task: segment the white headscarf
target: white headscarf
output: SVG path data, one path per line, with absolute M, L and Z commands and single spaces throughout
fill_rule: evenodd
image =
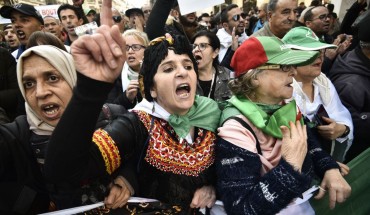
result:
M 72 89 L 76 85 L 77 77 L 73 59 L 72 55 L 54 46 L 48 45 L 42 45 L 38 46 L 32 47 L 22 53 L 18 60 L 17 67 L 17 75 L 18 83 L 21 93 L 25 100 L 25 105 L 27 117 L 27 120 L 30 126 L 30 130 L 39 135 L 50 135 L 55 128 L 43 121 L 29 105 L 25 95 L 25 90 L 22 82 L 23 70 L 23 59 L 33 54 L 35 54 L 42 57 L 54 67 L 58 70 L 58 71 L 63 77 Z

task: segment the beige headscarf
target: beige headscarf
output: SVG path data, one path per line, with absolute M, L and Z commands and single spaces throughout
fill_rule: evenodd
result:
M 18 83 L 21 93 L 25 100 L 25 105 L 27 117 L 28 122 L 30 126 L 30 130 L 39 135 L 50 135 L 55 128 L 45 122 L 37 115 L 35 111 L 31 109 L 25 96 L 25 90 L 22 82 L 23 70 L 23 59 L 33 54 L 35 54 L 43 58 L 56 68 L 70 86 L 72 89 L 76 84 L 77 79 L 76 70 L 74 64 L 73 57 L 68 53 L 54 46 L 48 45 L 40 45 L 27 49 L 19 58 L 17 65 L 17 75 Z

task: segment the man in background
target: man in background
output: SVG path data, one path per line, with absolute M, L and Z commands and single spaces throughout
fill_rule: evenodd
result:
M 8 43 L 10 50 L 10 52 L 12 52 L 16 50 L 20 44 L 20 43 L 13 29 L 12 24 L 7 24 L 5 25 L 4 25 L 3 29 L 5 41 Z
M 54 35 L 64 43 L 64 39 L 65 40 L 62 30 L 63 32 L 63 28 L 58 19 L 52 16 L 45 16 L 44 19 L 44 31 L 47 32 L 54 34 Z
M 78 39 L 78 36 L 76 32 L 75 33 L 75 28 L 82 25 L 84 23 L 83 19 L 83 15 L 80 13 L 78 8 L 74 6 L 67 4 L 62 4 L 58 9 L 57 13 L 58 13 L 59 20 L 60 20 L 64 29 L 67 33 L 67 36 L 65 40 L 64 44 L 70 46 L 73 42 L 74 41 Z
M 12 24 L 13 30 L 15 32 L 20 43 L 20 46 L 16 50 L 12 52 L 13 58 L 14 56 L 17 60 L 24 51 L 29 38 L 33 32 L 43 30 L 44 21 L 41 15 L 34 7 L 34 6 L 23 3 L 19 3 L 11 6 L 3 6 L 0 10 L 0 14 L 2 17 L 10 19 Z

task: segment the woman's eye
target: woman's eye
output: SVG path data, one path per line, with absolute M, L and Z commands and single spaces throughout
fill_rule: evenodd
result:
M 167 68 L 165 68 L 164 71 L 166 73 L 172 72 L 173 70 L 173 68 L 171 67 Z
M 33 87 L 34 85 L 34 83 L 30 81 L 25 82 L 23 84 L 25 89 L 28 89 Z
M 59 80 L 59 78 L 55 75 L 50 75 L 49 78 L 50 81 L 54 82 Z
M 187 70 L 192 70 L 193 68 L 194 67 L 190 65 L 189 66 L 185 66 L 183 67 Z

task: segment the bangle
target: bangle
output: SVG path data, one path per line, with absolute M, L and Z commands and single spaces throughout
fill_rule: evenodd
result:
M 343 125 L 346 127 L 345 130 L 341 136 L 339 136 L 339 138 L 343 138 L 347 136 L 348 136 L 349 132 L 350 134 L 350 129 L 347 125 Z

